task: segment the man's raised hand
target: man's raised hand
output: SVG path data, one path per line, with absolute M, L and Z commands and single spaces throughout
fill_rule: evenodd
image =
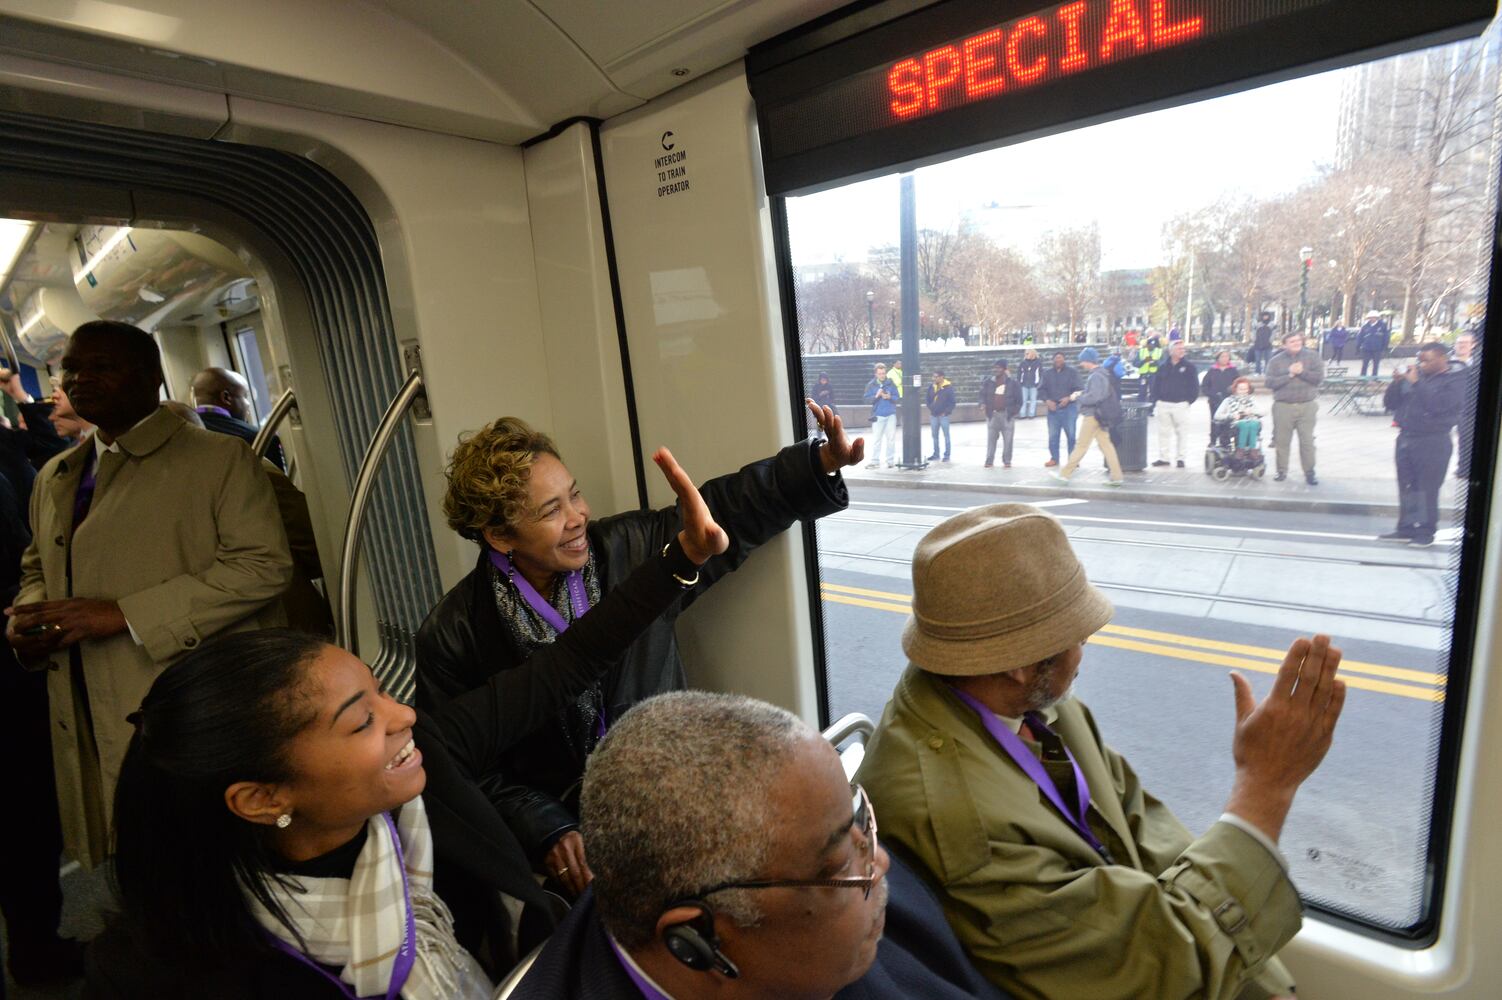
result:
M 1231 673 L 1235 695 L 1236 719 L 1233 752 L 1236 768 L 1235 787 L 1227 810 L 1256 825 L 1276 841 L 1298 786 L 1311 775 L 1327 754 L 1345 699 L 1346 684 L 1335 677 L 1342 655 L 1325 634 L 1292 642 L 1270 694 L 1259 704 L 1255 702 L 1249 683 L 1238 673 Z

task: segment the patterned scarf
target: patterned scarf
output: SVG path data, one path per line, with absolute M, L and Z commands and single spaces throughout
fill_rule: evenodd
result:
M 497 610 L 526 659 L 539 647 L 555 642 L 559 633 L 531 608 L 505 574 L 491 565 L 491 583 Z M 581 761 L 593 751 L 597 738 L 597 722 L 604 708 L 603 687 L 596 681 L 561 712 L 559 722 L 566 739 Z M 573 624 L 574 614 L 567 590 L 559 578 L 551 593 L 543 595 L 566 623 Z M 582 572 L 588 601 L 591 608 L 599 603 L 601 596 L 600 583 L 593 549 Z
M 381 814 L 368 820 L 366 841 L 349 879 L 287 876 L 268 881 L 269 888 L 306 944 L 305 955 L 322 965 L 339 971 L 339 978 L 360 997 L 384 997 L 389 986 L 396 954 L 405 938 L 406 918 L 401 873 L 390 828 Z M 404 805 L 397 820 L 416 930 L 416 960 L 400 995 L 405 1000 L 488 1000 L 494 989 L 481 966 L 455 939 L 452 915 L 432 890 L 433 844 L 425 809 L 421 796 Z M 266 931 L 297 949 L 297 937 L 247 891 L 244 896 L 255 919 Z

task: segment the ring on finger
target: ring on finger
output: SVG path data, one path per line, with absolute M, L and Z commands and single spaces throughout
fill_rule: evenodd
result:
M 569 866 L 563 866 L 554 873 L 556 877 L 560 878 L 566 874 L 570 870 Z

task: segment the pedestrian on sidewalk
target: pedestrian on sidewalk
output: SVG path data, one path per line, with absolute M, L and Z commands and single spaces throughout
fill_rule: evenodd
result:
M 902 361 L 900 358 L 894 360 L 890 368 L 890 377 L 894 384 L 897 391 L 896 395 L 899 400 L 902 398 L 904 391 Z
M 942 370 L 937 370 L 926 391 L 926 401 L 929 409 L 932 441 L 932 453 L 929 457 L 929 461 L 940 461 L 939 438 L 942 429 L 944 443 L 942 461 L 949 462 L 951 453 L 951 415 L 955 407 L 955 391 L 953 383 L 947 380 Z
M 1250 361 L 1255 365 L 1256 374 L 1263 374 L 1272 355 L 1272 348 L 1274 333 L 1272 324 L 1274 315 L 1270 312 L 1261 312 L 1259 316 L 1259 324 L 1255 329 Z
M 993 365 L 993 374 L 982 381 L 980 392 L 980 401 L 985 408 L 987 420 L 987 439 L 985 468 L 993 468 L 998 435 L 1002 436 L 1003 444 L 1002 462 L 1004 468 L 1011 468 L 1016 418 L 1022 406 L 1022 391 L 1018 380 L 1009 376 L 1007 361 L 998 359 Z
M 1350 337 L 1350 333 L 1343 323 L 1337 320 L 1335 324 L 1327 333 L 1325 339 L 1330 348 L 1330 360 L 1335 363 L 1342 363 L 1345 349 Z
M 1379 312 L 1372 310 L 1367 313 L 1356 338 L 1356 348 L 1362 359 L 1361 376 L 1367 376 L 1369 369 L 1372 376 L 1380 375 L 1380 364 L 1388 349 L 1391 331 Z
M 1048 447 L 1050 456 L 1044 467 L 1057 467 L 1060 461 L 1060 432 L 1067 437 L 1067 454 L 1072 453 L 1076 445 L 1076 423 L 1078 407 L 1073 398 L 1084 386 L 1077 371 L 1067 366 L 1065 355 L 1060 352 L 1054 354 L 1051 367 L 1040 374 L 1039 397 L 1043 399 L 1047 416 Z
M 1308 485 L 1316 485 L 1314 433 L 1318 409 L 1317 396 L 1324 372 L 1323 363 L 1316 352 L 1304 350 L 1304 339 L 1301 333 L 1294 331 L 1283 335 L 1282 348 L 1268 364 L 1265 383 L 1273 393 L 1273 432 L 1276 455 L 1276 481 L 1286 481 L 1290 458 L 1290 448 L 1293 436 L 1298 435 L 1301 465 Z
M 863 398 L 872 401 L 871 419 L 872 437 L 870 448 L 870 459 L 865 468 L 878 468 L 881 464 L 880 454 L 884 442 L 886 455 L 885 463 L 888 468 L 894 465 L 896 441 L 896 402 L 898 390 L 892 379 L 887 376 L 886 365 L 877 362 L 874 369 L 874 376 L 866 388 Z
M 1178 468 L 1184 468 L 1190 404 L 1198 398 L 1200 389 L 1197 368 L 1186 356 L 1186 347 L 1182 339 L 1171 343 L 1168 358 L 1155 375 L 1152 394 L 1155 416 L 1158 422 L 1159 458 L 1152 463 L 1156 467 L 1169 466 L 1171 450 L 1174 454 Z
M 1122 486 L 1123 475 L 1117 454 L 1109 435 L 1109 428 L 1121 419 L 1122 407 L 1111 380 L 1100 364 L 1099 354 L 1092 347 L 1085 347 L 1078 356 L 1079 366 L 1085 370 L 1087 377 L 1084 388 L 1074 393 L 1074 399 L 1079 405 L 1082 415 L 1078 444 L 1071 452 L 1065 467 L 1052 475 L 1062 481 L 1068 481 L 1093 443 L 1097 443 L 1107 463 L 1110 477 L 1109 485 Z
M 1042 365 L 1036 350 L 1029 348 L 1020 363 L 1017 377 L 1022 389 L 1022 406 L 1020 414 L 1023 419 L 1031 419 L 1035 417 L 1038 403 L 1038 389 L 1041 376 Z
M 1229 394 L 1222 398 L 1212 415 L 1212 422 L 1224 427 L 1225 433 L 1222 439 L 1229 448 L 1233 432 L 1236 451 L 1246 451 L 1256 448 L 1260 434 L 1263 412 L 1252 391 L 1250 380 L 1242 375 L 1234 380 Z
M 839 412 L 835 402 L 834 388 L 827 372 L 820 372 L 816 383 L 811 393 L 811 397 L 818 406 L 829 408 L 832 413 L 837 416 Z
M 1432 545 L 1438 522 L 1438 494 L 1446 476 L 1452 452 L 1451 431 L 1457 424 L 1465 407 L 1469 387 L 1465 365 L 1449 359 L 1445 346 L 1435 341 L 1420 346 L 1416 365 L 1400 369 L 1384 393 L 1384 407 L 1394 414 L 1400 428 L 1394 451 L 1400 502 L 1397 529 L 1378 538 L 1422 548 Z
M 1148 401 L 1153 401 L 1151 391 L 1154 378 L 1164 359 L 1165 353 L 1158 334 L 1149 328 L 1145 342 L 1138 352 L 1139 398 Z
M 1475 411 L 1477 395 L 1479 391 L 1480 359 L 1474 354 L 1477 343 L 1477 336 L 1469 331 L 1462 331 L 1455 339 L 1452 360 L 1464 365 L 1467 384 L 1465 403 L 1457 429 L 1457 464 L 1455 476 L 1463 480 L 1469 478 L 1475 428 Z
M 1232 359 L 1231 352 L 1222 349 L 1217 355 L 1214 365 L 1207 370 L 1201 382 L 1201 390 L 1208 402 L 1211 417 L 1210 440 L 1211 445 L 1218 443 L 1227 444 L 1225 437 L 1217 437 L 1216 415 L 1223 400 L 1231 393 L 1233 385 L 1241 376 Z

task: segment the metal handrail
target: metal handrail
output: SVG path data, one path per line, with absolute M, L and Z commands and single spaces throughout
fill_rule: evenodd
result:
M 257 458 L 264 458 L 269 450 L 277 429 L 282 421 L 292 410 L 297 408 L 296 396 L 293 389 L 289 387 L 278 397 L 266 419 L 262 424 L 252 443 L 252 450 Z
M 835 748 L 854 735 L 860 735 L 864 744 L 874 734 L 874 724 L 870 718 L 860 713 L 849 713 L 822 731 L 822 737 Z
M 422 374 L 414 369 L 409 374 L 397 395 L 385 411 L 361 462 L 352 493 L 351 505 L 341 553 L 336 643 L 358 656 L 357 639 L 354 626 L 354 585 L 360 538 L 373 485 L 386 451 L 401 421 L 416 400 L 424 394 Z

